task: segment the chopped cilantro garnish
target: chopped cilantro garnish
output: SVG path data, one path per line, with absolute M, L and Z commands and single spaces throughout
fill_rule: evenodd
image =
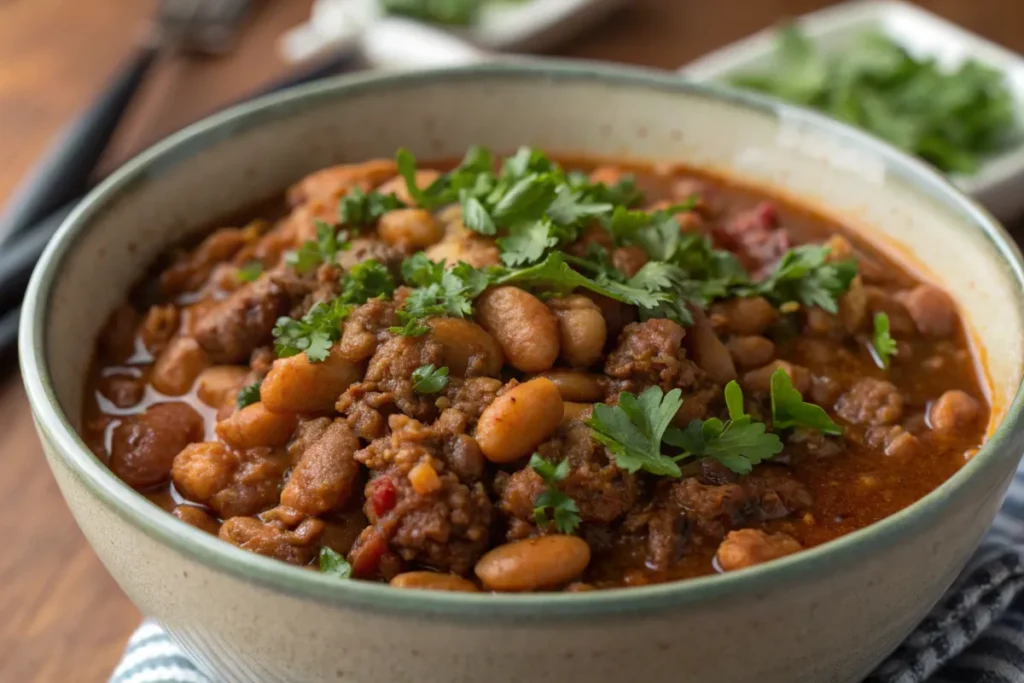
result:
M 613 454 L 619 467 L 633 473 L 641 469 L 656 475 L 680 477 L 681 471 L 675 459 L 661 452 L 661 443 L 672 421 L 682 404 L 681 390 L 675 388 L 666 394 L 656 385 L 645 390 L 638 398 L 630 392 L 620 392 L 618 405 L 614 407 L 595 403 L 592 416 L 587 423 L 591 428 L 594 437 L 608 448 Z
M 419 253 L 405 260 L 402 266 L 403 276 L 409 284 L 419 285 L 408 294 L 402 309 L 397 312 L 402 325 L 391 328 L 392 332 L 408 336 L 420 336 L 430 330 L 420 322 L 424 318 L 436 316 L 469 317 L 472 313 L 472 301 L 490 284 L 487 274 L 463 262 L 458 263 L 450 269 L 445 269 L 443 263 L 434 264 Z
M 327 575 L 340 579 L 349 579 L 352 575 L 352 568 L 349 562 L 341 555 L 327 546 L 322 546 L 319 555 L 319 569 L 321 573 Z
M 876 358 L 885 370 L 890 367 L 891 358 L 897 353 L 897 343 L 890 334 L 890 322 L 886 313 L 882 312 L 877 312 L 874 318 L 874 330 L 872 340 L 872 348 Z
M 572 269 L 561 252 L 551 252 L 544 261 L 536 265 L 516 270 L 494 270 L 493 280 L 494 284 L 514 284 L 532 288 L 544 295 L 554 295 L 567 293 L 577 288 L 583 288 L 622 302 L 644 307 L 653 307 L 665 299 L 665 295 L 653 293 L 641 285 L 634 285 L 632 280 L 625 283 L 614 281 L 600 273 L 594 280 Z
M 236 404 L 239 409 L 242 409 L 261 400 L 260 390 L 261 382 L 257 381 L 242 388 L 237 395 Z
M 373 298 L 387 298 L 391 297 L 396 287 L 394 279 L 388 269 L 375 259 L 368 259 L 352 267 L 342 278 L 340 300 L 345 304 L 362 304 Z
M 348 248 L 347 233 L 343 231 L 338 231 L 337 227 L 317 219 L 316 224 L 317 239 L 304 242 L 298 250 L 290 251 L 285 254 L 285 262 L 298 274 L 304 274 L 324 263 L 333 263 L 338 252 Z
M 569 460 L 562 460 L 557 466 L 534 452 L 528 464 L 544 481 L 547 487 L 534 501 L 534 517 L 538 526 L 546 526 L 551 520 L 548 513 L 550 509 L 557 530 L 561 533 L 568 534 L 575 532 L 581 521 L 577 504 L 570 496 L 557 488 L 557 483 L 563 481 L 569 474 Z
M 309 361 L 315 363 L 325 360 L 333 342 L 341 338 L 341 325 L 354 306 L 343 302 L 340 297 L 326 302 L 317 302 L 299 321 L 289 317 L 282 317 L 277 320 L 273 332 L 275 351 L 278 357 L 288 357 L 305 352 Z
M 462 201 L 463 209 L 463 221 L 466 227 L 478 233 L 485 235 L 495 235 L 497 231 L 494 221 L 491 216 L 476 197 L 468 196 Z
M 712 458 L 737 474 L 749 474 L 754 466 L 782 451 L 782 443 L 776 434 L 766 433 L 766 425 L 756 421 L 744 411 L 742 390 L 734 379 L 726 385 L 724 393 L 729 419 L 724 422 L 718 418 L 691 421 L 685 430 L 671 430 L 666 436 L 666 442 L 683 449 L 682 457 L 707 457 Z
M 945 172 L 973 173 L 987 154 L 1003 151 L 1020 141 L 1020 127 L 1011 86 L 1005 73 L 970 58 L 951 68 L 941 59 L 914 56 L 893 39 L 877 31 L 868 31 L 841 50 L 833 50 L 831 45 L 822 45 L 822 50 L 794 24 L 780 29 L 775 59 L 767 60 L 764 67 L 730 77 L 733 84 L 767 93 L 826 112 L 832 116 L 865 129 L 926 160 Z
M 440 392 L 447 386 L 448 382 L 449 369 L 445 367 L 436 368 L 434 364 L 419 366 L 412 374 L 413 387 L 416 392 L 423 394 L 431 394 Z
M 339 217 L 345 226 L 358 228 L 373 225 L 386 213 L 392 210 L 407 206 L 393 194 L 384 195 L 376 191 L 365 193 L 359 188 L 355 187 L 346 194 L 342 199 L 339 206 Z
M 829 261 L 830 247 L 826 245 L 802 245 L 788 251 L 778 263 L 773 273 L 756 287 L 756 291 L 780 306 L 789 302 L 798 302 L 807 306 L 817 306 L 833 314 L 838 313 L 838 299 L 849 287 L 857 272 L 857 263 L 855 259 Z
M 257 280 L 263 271 L 263 263 L 257 260 L 251 260 L 238 268 L 236 277 L 241 282 L 249 283 Z
M 732 471 L 742 474 L 749 473 L 754 465 L 781 452 L 782 444 L 777 436 L 766 432 L 766 426 L 744 413 L 742 391 L 736 382 L 732 381 L 725 387 L 725 399 L 730 419 L 726 421 L 716 418 L 691 421 L 684 431 L 669 425 L 682 405 L 681 390 L 674 389 L 665 395 L 658 385 L 648 388 L 638 398 L 628 391 L 620 393 L 618 407 L 595 404 L 593 417 L 588 422 L 594 436 L 612 452 L 618 466 L 632 473 L 642 469 L 653 474 L 674 477 L 682 475 L 677 461 L 692 457 L 707 457 L 715 459 Z M 683 451 L 673 457 L 662 452 L 662 442 Z
M 819 405 L 804 402 L 801 394 L 793 385 L 789 375 L 783 368 L 778 368 L 771 376 L 771 399 L 773 428 L 777 430 L 794 427 L 803 427 L 817 430 L 827 434 L 836 435 L 842 434 L 842 430 Z

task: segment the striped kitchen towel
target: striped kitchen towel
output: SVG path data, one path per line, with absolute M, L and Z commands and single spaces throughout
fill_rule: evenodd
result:
M 867 683 L 1024 683 L 1024 468 L 1019 468 L 1004 505 L 991 530 L 955 584 L 920 626 L 872 675 Z M 123 657 L 109 683 L 217 683 L 196 669 L 183 653 L 156 623 L 147 620 L 129 640 Z

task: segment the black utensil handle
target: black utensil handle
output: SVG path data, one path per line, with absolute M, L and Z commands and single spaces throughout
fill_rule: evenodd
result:
M 30 229 L 32 225 L 88 189 L 89 177 L 108 144 L 129 103 L 155 59 L 157 51 L 154 47 L 139 47 L 94 102 L 63 129 L 42 159 L 12 196 L 0 218 L 0 244 Z
M 14 367 L 17 356 L 17 342 L 21 310 L 20 306 L 0 314 L 0 374 Z
M 17 341 L 17 313 L 31 274 L 43 251 L 65 219 L 82 198 L 76 195 L 72 200 L 33 225 L 30 230 L 24 231 L 0 249 L 0 374 L 5 359 L 13 356 Z M 335 74 L 340 70 L 347 70 L 358 67 L 359 57 L 352 55 L 337 55 L 290 74 L 251 95 L 245 99 L 268 94 Z M 14 333 L 5 334 L 4 324 L 13 321 Z

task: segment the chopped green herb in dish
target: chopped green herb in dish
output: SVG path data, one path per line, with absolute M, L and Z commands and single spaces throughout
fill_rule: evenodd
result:
M 570 465 L 568 460 L 563 460 L 556 465 L 534 452 L 528 464 L 543 480 L 547 487 L 534 501 L 534 519 L 539 526 L 544 527 L 553 521 L 556 529 L 562 534 L 570 534 L 576 531 L 581 522 L 578 506 L 572 498 L 558 488 L 557 484 L 568 478 Z
M 851 45 L 833 52 L 822 50 L 793 24 L 779 30 L 775 62 L 769 68 L 736 74 L 729 79 L 734 85 L 770 94 L 795 103 L 818 109 L 836 118 L 866 130 L 927 161 L 944 172 L 968 174 L 977 170 L 984 157 L 1020 143 L 1016 105 L 1002 73 L 971 59 L 950 70 L 932 58 L 916 58 L 887 36 L 869 32 Z
M 875 314 L 873 322 L 874 329 L 872 340 L 872 350 L 883 368 L 888 369 L 892 359 L 897 353 L 897 344 L 890 333 L 890 323 L 888 315 L 882 311 Z
M 448 383 L 449 368 L 445 367 L 436 367 L 432 364 L 418 367 L 412 374 L 413 387 L 416 392 L 423 394 L 433 394 L 442 392 Z
M 413 18 L 440 24 L 461 25 L 469 25 L 476 22 L 484 6 L 491 4 L 511 4 L 520 3 L 525 0 L 379 0 L 383 9 L 389 13 Z

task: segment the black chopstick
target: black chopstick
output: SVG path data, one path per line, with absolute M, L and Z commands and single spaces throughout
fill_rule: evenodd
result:
M 82 199 L 78 196 L 24 230 L 0 249 L 0 372 L 12 364 L 4 361 L 13 356 L 17 341 L 17 323 L 21 302 L 31 274 L 43 251 L 66 217 Z M 335 55 L 290 73 L 229 106 L 329 76 L 344 70 L 354 70 L 365 66 L 360 56 L 353 53 Z

